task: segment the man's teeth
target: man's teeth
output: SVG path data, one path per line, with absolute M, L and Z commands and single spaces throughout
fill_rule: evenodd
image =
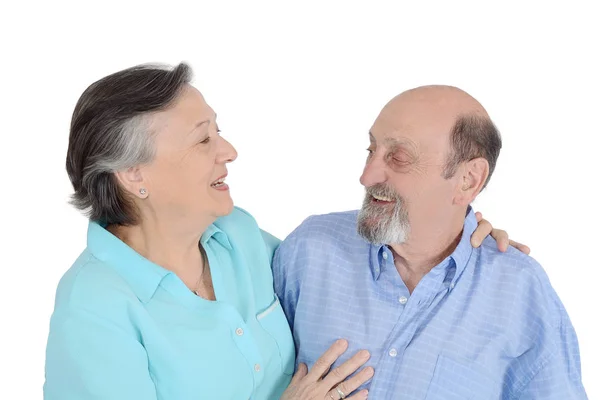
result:
M 373 195 L 373 199 L 374 198 L 377 200 L 387 202 L 391 202 L 394 201 L 390 198 L 385 197 L 381 196 Z

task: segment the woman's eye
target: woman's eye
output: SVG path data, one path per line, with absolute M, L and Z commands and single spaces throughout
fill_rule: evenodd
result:
M 210 139 L 210 136 L 208 136 L 208 137 L 200 142 L 201 144 L 205 144 L 209 143 Z

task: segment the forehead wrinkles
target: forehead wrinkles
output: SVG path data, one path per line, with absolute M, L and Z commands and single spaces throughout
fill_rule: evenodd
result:
M 413 141 L 407 138 L 389 137 L 389 136 L 384 138 L 384 146 L 391 151 L 395 151 L 401 148 L 407 149 L 409 151 L 414 154 L 417 154 L 418 150 L 417 144 Z

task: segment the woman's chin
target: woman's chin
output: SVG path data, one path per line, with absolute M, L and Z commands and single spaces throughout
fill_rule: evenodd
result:
M 228 201 L 221 201 L 215 209 L 215 212 L 216 216 L 220 217 L 228 215 L 232 212 L 234 207 L 233 201 L 230 197 Z

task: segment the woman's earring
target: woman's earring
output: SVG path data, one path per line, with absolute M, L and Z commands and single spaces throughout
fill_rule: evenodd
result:
M 140 190 L 139 188 L 139 192 L 141 196 L 145 196 L 147 194 L 147 190 L 145 188 L 141 188 Z

